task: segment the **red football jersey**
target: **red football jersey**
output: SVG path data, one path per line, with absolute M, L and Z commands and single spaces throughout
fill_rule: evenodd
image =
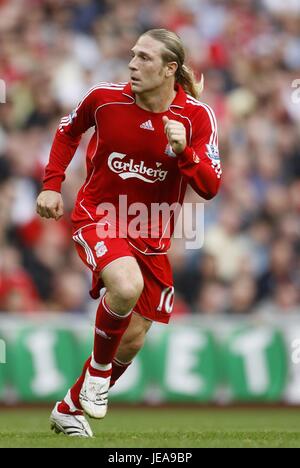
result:
M 148 213 L 141 215 L 141 235 L 137 238 L 132 238 L 129 229 L 128 237 L 130 242 L 144 254 L 164 253 L 168 250 L 177 212 L 171 212 L 167 220 L 163 216 L 155 217 L 151 216 L 153 204 L 182 205 L 188 183 L 203 199 L 210 199 L 216 195 L 220 186 L 221 171 L 218 147 L 216 119 L 212 109 L 207 105 L 186 94 L 181 85 L 176 85 L 177 95 L 167 111 L 162 113 L 155 113 L 144 110 L 137 105 L 130 84 L 123 83 L 117 84 L 101 83 L 90 90 L 72 113 L 62 119 L 54 139 L 43 183 L 43 190 L 61 191 L 61 184 L 65 177 L 65 171 L 79 144 L 82 134 L 91 127 L 95 127 L 95 131 L 89 143 L 86 156 L 87 174 L 86 181 L 79 191 L 72 215 L 74 230 L 90 224 L 96 223 L 105 218 L 110 224 L 120 226 L 124 221 L 127 225 L 139 215 L 139 208 L 141 203 L 148 209 Z M 184 124 L 187 134 L 187 147 L 180 155 L 174 154 L 164 132 L 163 115 Z M 108 203 L 116 208 L 116 219 L 112 219 L 103 209 Z M 129 213 L 125 213 L 125 206 L 131 207 Z

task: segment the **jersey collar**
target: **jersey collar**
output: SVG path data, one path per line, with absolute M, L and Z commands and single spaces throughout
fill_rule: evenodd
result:
M 187 96 L 184 90 L 180 84 L 176 83 L 175 90 L 176 88 L 177 93 L 173 101 L 170 106 L 170 108 L 174 107 L 179 108 L 184 108 L 185 104 L 186 104 Z M 123 91 L 123 95 L 127 96 L 135 102 L 135 95 L 132 90 L 131 87 L 130 83 L 127 83 Z

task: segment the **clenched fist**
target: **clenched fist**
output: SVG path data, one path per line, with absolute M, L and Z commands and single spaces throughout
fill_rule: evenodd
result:
M 63 207 L 63 202 L 61 194 L 57 192 L 49 190 L 41 192 L 38 197 L 37 200 L 36 210 L 38 214 L 42 217 L 55 219 L 57 222 L 63 215 L 64 210 Z
M 165 132 L 167 136 L 169 143 L 176 154 L 181 153 L 185 149 L 187 145 L 186 136 L 186 130 L 183 124 L 175 120 L 170 120 L 167 116 L 163 116 L 163 121 L 165 128 Z

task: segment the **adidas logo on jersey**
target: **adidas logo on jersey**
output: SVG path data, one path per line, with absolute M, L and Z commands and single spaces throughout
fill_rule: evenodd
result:
M 152 122 L 153 121 L 149 120 L 145 122 L 140 125 L 140 128 L 148 130 L 154 131 L 154 126 L 153 128 Z

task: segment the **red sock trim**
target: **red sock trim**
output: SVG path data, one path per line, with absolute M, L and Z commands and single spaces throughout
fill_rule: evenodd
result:
M 89 364 L 89 369 L 88 369 L 91 376 L 105 378 L 107 378 L 111 376 L 112 370 L 103 371 L 95 369 L 90 365 Z
M 103 306 L 107 312 L 115 318 L 120 320 L 125 319 L 132 313 L 132 310 L 131 310 L 127 313 L 125 315 L 121 315 L 115 312 L 107 305 L 106 298 L 106 294 L 105 294 L 102 299 Z
M 124 363 L 115 358 L 114 357 L 113 363 L 117 365 L 118 366 L 122 367 L 126 367 L 126 368 L 133 362 L 131 361 L 127 363 Z
M 122 363 L 116 359 L 113 360 L 112 369 L 112 374 L 110 384 L 110 388 L 115 384 L 117 380 L 121 377 L 126 370 L 128 368 L 132 361 L 126 364 L 124 363 Z
M 83 415 L 83 411 L 78 410 L 74 412 L 71 412 L 70 409 L 69 405 L 63 400 L 64 401 L 60 402 L 57 408 L 58 412 L 62 413 L 63 414 L 71 415 L 75 416 L 79 415 Z

